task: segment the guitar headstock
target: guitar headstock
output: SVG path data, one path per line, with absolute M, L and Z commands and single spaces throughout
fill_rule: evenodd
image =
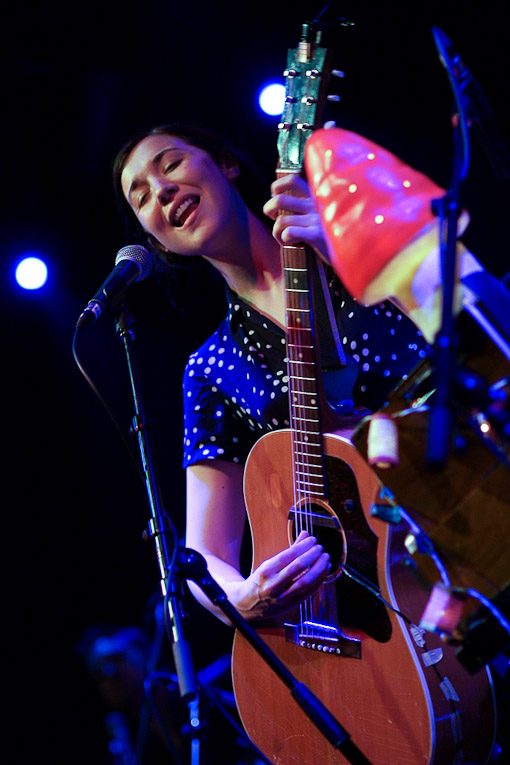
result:
M 278 172 L 301 172 L 303 165 L 305 143 L 312 130 L 319 126 L 325 102 L 327 87 L 331 73 L 343 76 L 341 72 L 332 72 L 331 67 L 332 52 L 319 45 L 321 33 L 317 32 L 313 43 L 308 40 L 310 32 L 309 25 L 304 23 L 301 40 L 297 48 L 288 50 L 287 65 L 284 75 L 286 79 L 286 97 L 284 110 L 278 127 L 279 131 L 277 144 L 279 159 Z

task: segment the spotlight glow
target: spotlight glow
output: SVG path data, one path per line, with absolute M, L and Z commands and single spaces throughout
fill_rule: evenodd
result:
M 46 265 L 41 258 L 34 256 L 27 256 L 20 261 L 15 270 L 15 278 L 20 287 L 27 290 L 37 290 L 44 286 L 48 277 L 48 270 Z
M 285 102 L 285 86 L 280 83 L 268 83 L 260 90 L 258 101 L 262 111 L 271 116 L 281 115 L 283 111 Z

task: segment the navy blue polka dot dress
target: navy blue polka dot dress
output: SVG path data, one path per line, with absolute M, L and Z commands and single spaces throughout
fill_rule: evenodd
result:
M 205 459 L 219 459 L 244 464 L 253 445 L 260 436 L 270 431 L 289 426 L 288 384 L 284 331 L 227 288 L 228 313 L 216 332 L 188 359 L 183 382 L 184 406 L 184 468 Z M 389 302 L 367 308 L 358 304 L 333 276 L 330 280 L 330 289 L 344 351 L 359 368 L 352 396 L 356 405 L 375 411 L 384 405 L 388 394 L 395 386 L 428 352 L 427 344 L 415 326 Z

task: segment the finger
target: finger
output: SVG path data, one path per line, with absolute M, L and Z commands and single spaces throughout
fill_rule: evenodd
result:
M 291 173 L 276 180 L 271 184 L 271 192 L 272 196 L 284 193 L 288 193 L 292 195 L 303 196 L 309 196 L 309 187 L 307 181 L 299 175 Z
M 314 204 L 310 197 L 299 197 L 286 194 L 278 194 L 266 202 L 263 208 L 264 214 L 274 220 L 279 215 L 283 212 L 288 212 L 298 214 L 303 214 L 310 213 L 315 210 Z
M 278 229 L 272 234 L 281 245 L 306 244 L 314 248 L 321 254 L 325 246 L 322 234 L 322 230 L 317 227 L 309 226 L 301 226 L 288 226 L 283 229 Z
M 301 601 L 317 589 L 323 582 L 327 576 L 330 570 L 330 555 L 326 552 L 322 552 L 315 562 L 299 577 L 294 579 L 285 592 L 285 597 L 295 601 Z
M 303 586 L 307 587 L 310 581 L 314 581 L 315 576 L 320 572 L 315 569 L 313 574 L 310 575 L 309 572 L 323 555 L 323 549 L 321 545 L 316 544 L 311 548 L 306 550 L 281 570 L 268 584 L 271 597 L 278 597 L 291 588 L 294 583 L 304 577 Z M 319 570 L 322 571 L 322 566 Z
M 290 583 L 304 576 L 315 564 L 324 553 L 323 547 L 319 544 L 315 544 L 312 548 L 306 550 L 297 558 L 292 561 L 280 572 L 280 576 Z
M 316 538 L 303 531 L 293 544 L 278 553 L 262 563 L 257 570 L 258 577 L 263 587 L 271 590 L 274 583 L 281 578 L 281 573 L 288 566 L 318 545 Z

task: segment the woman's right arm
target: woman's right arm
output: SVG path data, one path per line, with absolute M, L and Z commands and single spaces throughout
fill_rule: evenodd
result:
M 210 574 L 225 592 L 229 600 L 247 620 L 276 617 L 292 609 L 320 585 L 328 573 L 329 557 L 315 539 L 303 532 L 292 545 L 264 562 L 245 579 L 240 573 L 240 553 L 246 517 L 243 489 L 243 467 L 236 463 L 207 459 L 187 468 L 187 503 L 186 546 L 195 550 L 204 556 Z M 226 623 L 226 618 L 220 610 L 212 604 L 194 583 L 189 582 L 190 588 L 198 601 Z

